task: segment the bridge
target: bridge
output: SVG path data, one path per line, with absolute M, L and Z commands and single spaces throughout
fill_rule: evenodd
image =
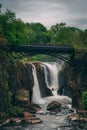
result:
M 50 54 L 55 53 L 56 54 L 60 53 L 65 54 L 70 54 L 74 53 L 74 49 L 73 46 L 69 46 L 68 44 L 68 46 L 60 45 L 54 45 L 56 46 L 50 45 L 18 45 L 20 46 L 14 45 L 8 45 L 6 46 L 0 45 L 0 48 L 5 51 L 8 52 L 23 52 L 33 54 Z
M 70 59 L 67 59 L 67 57 L 63 55 L 70 54 L 71 54 L 72 57 L 74 54 L 74 50 L 73 46 L 67 45 L 69 46 L 59 45 L 53 45 L 55 46 L 51 45 L 17 45 L 19 46 L 14 45 L 10 45 L 6 46 L 0 45 L 0 49 L 9 53 L 13 52 L 17 52 L 15 53 L 20 52 L 20 53 L 23 52 L 27 54 L 27 55 L 32 56 L 38 54 L 44 54 L 56 57 L 57 58 L 61 59 L 67 62 L 72 62 L 68 60 Z

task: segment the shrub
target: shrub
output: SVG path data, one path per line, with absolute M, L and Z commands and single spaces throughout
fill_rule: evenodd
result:
M 23 115 L 23 109 L 15 106 L 11 106 L 10 109 L 9 107 L 6 113 L 7 116 L 10 117 L 22 117 Z
M 83 104 L 85 109 L 87 109 L 87 91 L 86 91 L 82 93 L 82 98 Z

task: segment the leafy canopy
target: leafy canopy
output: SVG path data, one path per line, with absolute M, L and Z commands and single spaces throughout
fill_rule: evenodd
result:
M 2 6 L 0 3 L 0 43 L 5 44 L 13 44 L 17 45 L 28 44 L 33 44 L 56 45 L 72 45 L 76 48 L 75 49 L 83 50 L 87 50 L 87 29 L 83 30 L 79 29 L 75 27 L 70 27 L 65 25 L 67 24 L 64 23 L 57 23 L 56 25 L 52 25 L 50 29 L 48 31 L 47 28 L 45 26 L 40 23 L 24 23 L 21 19 L 17 19 L 15 13 L 7 9 L 5 13 L 2 13 L 1 10 Z

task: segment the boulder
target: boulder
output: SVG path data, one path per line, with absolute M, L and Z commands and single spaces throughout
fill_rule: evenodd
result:
M 15 123 L 21 123 L 22 120 L 19 118 L 11 118 L 9 123 L 12 123 L 10 124 Z
M 30 113 L 31 112 L 24 111 L 23 113 L 23 117 L 26 117 L 24 118 L 29 117 L 34 117 L 36 116 Z
M 79 119 L 79 115 L 76 113 L 73 114 L 69 116 L 69 117 L 71 121 L 78 121 Z
M 28 106 L 28 111 L 32 113 L 36 113 L 41 110 L 41 107 L 39 105 L 35 104 L 31 104 L 29 105 Z
M 22 119 L 22 123 L 34 124 L 41 123 L 42 123 L 42 120 L 40 118 L 34 117 L 30 117 L 28 118 L 24 118 Z
M 32 119 L 31 124 L 43 123 L 41 122 L 43 121 L 39 118 L 37 118 L 33 120 Z
M 24 124 L 28 123 L 26 124 L 31 124 L 42 123 L 42 120 L 39 118 L 34 115 L 36 114 L 31 114 L 30 112 L 26 111 L 23 112 L 23 117 L 14 117 L 2 120 L 2 122 L 0 122 L 0 126 L 10 126 L 14 125 L 12 126 L 16 125 L 20 125 L 24 123 Z
M 80 117 L 85 118 L 87 118 L 87 110 L 77 110 L 77 114 L 78 113 Z
M 48 104 L 47 109 L 48 110 L 49 110 L 51 114 L 55 114 L 59 112 L 61 109 L 61 104 L 60 103 L 56 101 L 52 101 L 52 102 Z

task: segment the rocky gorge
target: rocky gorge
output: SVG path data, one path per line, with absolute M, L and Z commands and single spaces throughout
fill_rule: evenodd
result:
M 37 73 L 37 75 L 40 93 L 38 93 L 38 95 L 41 94 L 41 97 L 46 98 L 44 97 L 48 97 L 48 99 L 45 100 L 47 100 L 49 99 L 49 95 L 51 97 L 54 93 L 51 92 L 54 91 L 54 88 L 51 88 L 50 90 L 49 86 L 52 86 L 51 78 L 47 64 L 44 64 L 40 62 L 21 62 L 19 61 L 10 63 L 8 58 L 6 54 L 1 52 L 0 59 L 0 112 L 6 112 L 10 105 L 17 106 L 21 106 L 27 108 L 27 106 L 26 104 L 30 105 L 32 103 L 32 99 L 34 90 L 33 91 L 34 85 L 34 76 L 35 70 Z M 87 56 L 85 55 L 77 55 L 74 60 L 75 64 L 74 68 L 68 65 L 65 66 L 61 69 L 60 70 L 58 74 L 59 86 L 57 93 L 61 95 L 65 95 L 71 98 L 73 107 L 77 109 L 83 109 L 82 95 L 82 91 L 83 92 L 87 90 L 87 85 L 86 87 L 87 81 L 87 60 L 86 62 Z M 24 97 L 22 93 L 21 95 L 23 96 L 19 97 L 18 95 L 20 90 L 22 90 L 26 91 L 24 95 Z M 50 85 L 47 85 L 47 80 L 46 82 L 45 76 L 46 76 L 50 77 L 49 79 L 48 77 L 48 84 Z M 44 120 L 45 115 L 41 118 Z M 45 70 L 47 70 L 47 73 L 45 73 Z M 61 110 L 64 111 L 64 109 Z M 53 113 L 52 111 L 51 113 Z M 36 67 L 36 70 L 35 69 Z M 37 95 L 36 96 L 37 98 Z M 41 101 L 42 103 L 42 100 Z M 48 116 L 47 117 L 48 119 Z

